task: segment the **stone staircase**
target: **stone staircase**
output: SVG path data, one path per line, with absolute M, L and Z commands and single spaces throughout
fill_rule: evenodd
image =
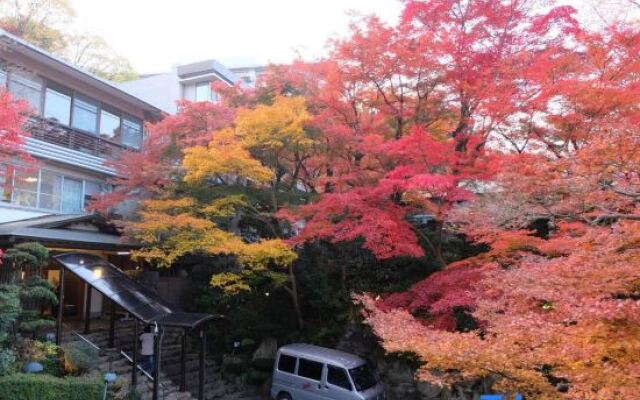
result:
M 195 349 L 187 339 L 187 351 L 185 356 L 186 374 L 186 392 L 180 392 L 179 387 L 181 367 L 181 347 L 182 329 L 166 328 L 163 336 L 161 357 L 159 399 L 170 400 L 189 400 L 198 398 L 199 380 L 199 356 L 196 342 Z M 92 332 L 84 337 L 102 349 L 100 359 L 100 369 L 104 371 L 113 371 L 118 375 L 119 394 L 124 394 L 128 392 L 131 381 L 131 362 L 121 354 L 121 350 L 131 359 L 133 347 L 133 323 L 129 321 L 117 321 L 113 348 L 108 348 L 109 334 L 108 327 L 100 327 L 92 328 Z M 232 400 L 261 400 L 266 399 L 253 393 L 248 393 L 246 389 L 234 383 L 228 382 L 223 378 L 221 367 L 210 357 L 205 358 L 205 373 L 204 396 L 207 400 L 227 399 Z M 143 400 L 152 399 L 153 381 L 138 371 L 137 390 Z M 83 340 L 69 330 L 65 330 L 63 341 L 67 343 Z M 139 327 L 140 334 L 143 328 Z

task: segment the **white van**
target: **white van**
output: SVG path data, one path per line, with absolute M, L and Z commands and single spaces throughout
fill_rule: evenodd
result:
M 271 393 L 272 399 L 279 400 L 385 400 L 384 387 L 377 379 L 369 365 L 361 358 L 351 354 L 335 350 L 307 344 L 293 344 L 284 346 L 279 349 L 275 360 Z

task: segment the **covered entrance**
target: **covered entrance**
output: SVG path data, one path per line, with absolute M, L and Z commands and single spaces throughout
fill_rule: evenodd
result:
M 154 353 L 156 360 L 153 374 L 153 400 L 158 399 L 159 374 L 162 352 L 161 337 L 166 327 L 180 328 L 186 332 L 197 330 L 200 337 L 199 362 L 198 399 L 204 399 L 206 337 L 204 330 L 206 323 L 217 318 L 214 314 L 186 313 L 174 309 L 153 291 L 133 279 L 109 262 L 97 255 L 83 252 L 69 252 L 54 256 L 55 263 L 59 266 L 60 281 L 57 320 L 56 340 L 59 344 L 63 327 L 62 322 L 66 292 L 65 287 L 66 275 L 71 275 L 83 282 L 90 288 L 100 293 L 110 305 L 109 344 L 113 346 L 116 330 L 116 307 L 120 307 L 134 318 L 133 352 L 132 356 L 131 383 L 134 387 L 137 382 L 138 358 L 138 337 L 140 333 L 139 324 L 151 325 L 154 327 Z M 185 372 L 186 335 L 182 335 L 181 375 L 180 390 L 185 391 Z M 85 333 L 90 332 L 91 296 L 88 296 L 84 306 L 85 320 Z

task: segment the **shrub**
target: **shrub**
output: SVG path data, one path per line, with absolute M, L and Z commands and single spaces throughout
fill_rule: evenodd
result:
M 0 378 L 0 400 L 57 400 L 61 399 L 70 400 L 93 400 L 101 398 L 103 386 L 101 382 L 97 377 L 89 378 L 81 378 L 73 377 L 59 378 L 48 375 L 34 374 L 15 374 Z
M 0 377 L 14 372 L 15 366 L 14 364 L 16 359 L 14 353 L 9 349 L 2 349 L 0 352 Z
M 63 346 L 63 353 L 62 357 L 65 374 L 80 375 L 95 369 L 97 368 L 99 361 L 99 355 L 97 350 L 83 342 L 74 342 Z

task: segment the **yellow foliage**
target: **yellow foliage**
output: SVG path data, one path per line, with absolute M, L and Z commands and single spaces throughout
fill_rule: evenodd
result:
M 227 294 L 237 294 L 241 292 L 247 292 L 251 290 L 251 288 L 244 280 L 244 278 L 241 274 L 226 272 L 213 275 L 210 282 L 211 286 L 217 288 L 224 290 Z
M 179 199 L 167 199 L 151 200 L 147 200 L 142 203 L 146 210 L 151 211 L 167 211 L 171 212 L 184 211 L 194 206 L 195 204 L 195 200 L 188 197 L 184 197 Z
M 182 164 L 186 172 L 184 179 L 187 182 L 196 182 L 211 177 L 222 176 L 230 176 L 247 179 L 260 183 L 269 182 L 273 176 L 272 171 L 262 165 L 259 161 L 252 157 L 248 150 L 230 127 L 213 133 L 213 138 L 207 147 L 198 146 L 185 149 L 185 156 Z
M 295 252 L 286 243 L 281 240 L 275 239 L 270 240 L 265 240 L 255 243 L 245 244 L 245 250 L 238 253 L 238 256 L 241 263 L 255 267 L 262 267 L 272 263 L 280 265 L 289 266 L 296 260 L 297 256 Z
M 308 138 L 305 133 L 304 126 L 310 121 L 311 115 L 307 112 L 304 97 L 286 97 L 278 96 L 272 105 L 258 105 L 255 109 L 240 111 L 236 119 L 238 133 L 243 139 L 248 147 L 257 147 L 276 150 L 288 146 L 309 146 L 315 142 Z
M 211 203 L 202 209 L 203 212 L 213 217 L 229 217 L 234 215 L 237 209 L 242 207 L 246 207 L 248 204 L 244 196 L 240 195 L 230 195 L 225 197 L 213 200 Z
M 132 258 L 155 264 L 160 267 L 169 267 L 181 257 L 188 254 L 223 255 L 234 255 L 243 269 L 238 273 L 226 273 L 213 276 L 211 284 L 232 294 L 241 291 L 250 289 L 243 279 L 254 273 L 267 270 L 271 266 L 287 268 L 296 260 L 296 253 L 282 240 L 274 239 L 251 243 L 244 242 L 241 237 L 220 228 L 211 220 L 197 216 L 197 214 L 224 216 L 231 215 L 235 207 L 245 204 L 245 200 L 240 196 L 229 196 L 214 201 L 200 209 L 194 199 L 166 200 L 156 200 L 144 202 L 139 221 L 130 223 L 127 228 L 131 236 L 143 244 L 144 248 L 132 252 Z M 175 213 L 171 206 L 176 206 L 179 211 L 188 207 L 192 211 Z

